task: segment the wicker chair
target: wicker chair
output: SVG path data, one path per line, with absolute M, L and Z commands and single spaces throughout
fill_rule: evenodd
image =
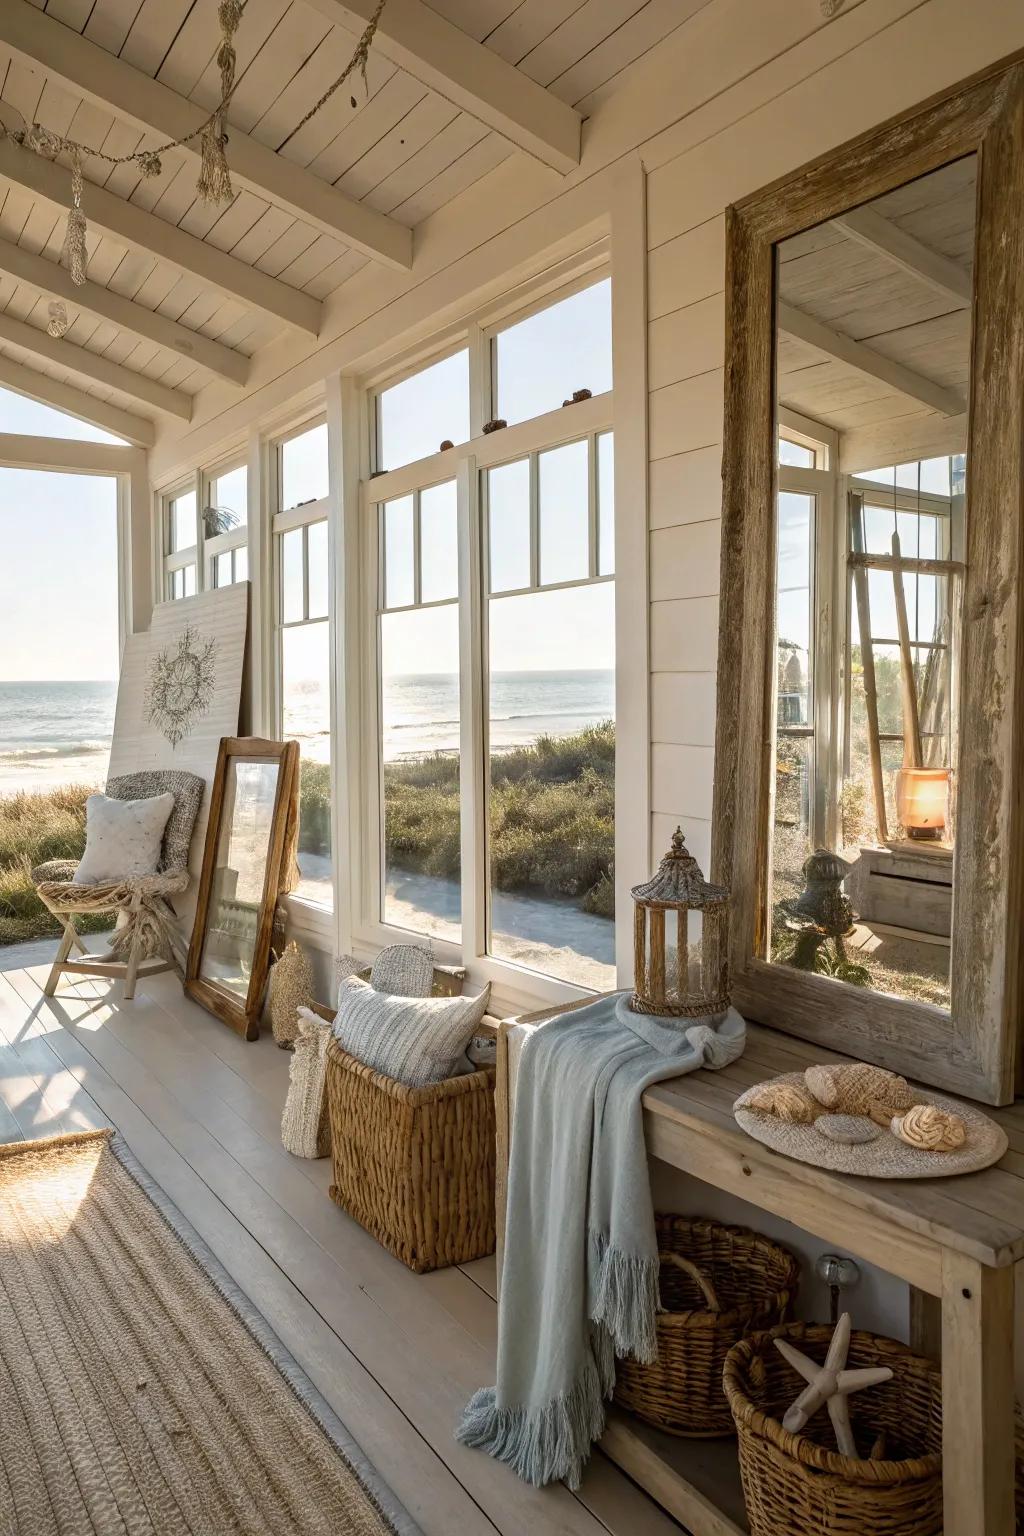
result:
M 43 992 L 53 997 L 63 972 L 123 978 L 125 1000 L 133 999 L 137 977 L 178 968 L 171 937 L 175 915 L 169 899 L 184 892 L 189 886 L 188 857 L 205 786 L 202 778 L 185 771 L 145 770 L 108 780 L 106 795 L 119 800 L 134 800 L 172 792 L 175 802 L 164 833 L 158 873 L 99 885 L 75 885 L 77 860 L 51 860 L 32 869 L 32 878 L 41 901 L 62 924 L 65 931 Z M 114 933 L 108 951 L 100 957 L 88 954 L 74 925 L 75 915 L 115 912 L 122 920 Z M 79 958 L 69 958 L 73 949 L 79 951 Z

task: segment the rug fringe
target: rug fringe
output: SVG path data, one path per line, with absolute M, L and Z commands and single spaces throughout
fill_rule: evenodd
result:
M 0 1158 L 29 1154 L 42 1154 L 68 1146 L 80 1145 L 95 1140 L 109 1140 L 116 1132 L 110 1127 L 66 1133 L 55 1136 L 0 1144 Z

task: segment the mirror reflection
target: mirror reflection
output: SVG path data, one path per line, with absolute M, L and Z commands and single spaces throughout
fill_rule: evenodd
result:
M 969 157 L 787 241 L 777 248 L 776 359 L 778 454 L 774 793 L 768 940 L 770 959 L 861 986 L 948 1007 L 956 806 L 958 642 L 966 508 L 966 446 L 976 185 L 976 157 Z
M 281 764 L 275 759 L 231 758 L 228 762 L 211 894 L 199 975 L 244 1000 L 248 992 L 274 824 L 274 812 Z

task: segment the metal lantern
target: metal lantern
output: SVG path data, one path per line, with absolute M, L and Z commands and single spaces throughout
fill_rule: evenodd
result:
M 635 990 L 629 1002 L 632 1011 L 668 1017 L 707 1017 L 723 1014 L 729 1005 L 727 957 L 727 889 L 706 881 L 694 857 L 687 851 L 681 830 L 677 826 L 670 849 L 652 880 L 631 889 L 635 907 Z M 691 929 L 691 917 L 699 915 Z

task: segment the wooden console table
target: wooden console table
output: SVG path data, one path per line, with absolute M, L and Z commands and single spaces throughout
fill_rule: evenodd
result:
M 940 1180 L 887 1181 L 853 1177 L 795 1162 L 748 1138 L 732 1119 L 732 1103 L 747 1086 L 781 1072 L 800 1070 L 813 1062 L 848 1059 L 752 1024 L 744 1057 L 721 1071 L 698 1071 L 650 1089 L 644 1096 L 645 1131 L 650 1154 L 906 1281 L 911 1287 L 912 1345 L 943 1360 L 944 1536 L 1014 1536 L 1014 1265 L 1024 1257 L 1024 1104 L 990 1112 L 1008 1133 L 1011 1148 L 997 1167 L 978 1173 Z M 743 1536 L 746 1530 L 734 1443 L 679 1439 L 661 1434 L 630 1415 L 613 1411 L 601 1448 L 695 1536 Z M 499 1142 L 508 1125 L 508 1064 L 503 1031 L 499 1042 L 498 1095 Z M 504 1227 L 504 1170 L 508 1160 L 499 1145 L 498 1231 Z

